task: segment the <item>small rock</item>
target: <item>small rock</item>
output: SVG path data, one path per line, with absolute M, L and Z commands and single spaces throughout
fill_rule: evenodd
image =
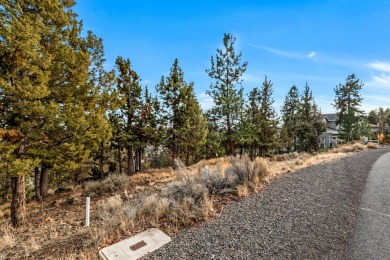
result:
M 72 205 L 77 204 L 79 203 L 79 199 L 74 197 L 72 199 L 71 197 L 68 201 L 68 203 Z

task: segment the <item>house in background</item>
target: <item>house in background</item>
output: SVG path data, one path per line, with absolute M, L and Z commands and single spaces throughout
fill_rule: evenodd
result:
M 332 114 L 322 114 L 322 121 L 327 127 L 326 131 L 321 134 L 320 137 L 320 147 L 323 148 L 330 148 L 335 146 L 342 140 L 338 138 L 340 128 L 337 124 L 336 126 L 336 121 L 338 117 L 336 113 Z M 379 133 L 380 127 L 378 124 L 370 124 L 370 127 L 373 134 L 376 135 Z M 385 128 L 383 129 L 386 129 L 386 125 Z
M 335 124 L 338 117 L 336 113 L 333 114 L 322 114 L 323 119 L 322 120 L 322 121 L 327 127 L 326 131 L 321 134 L 320 137 L 320 142 L 321 148 L 329 148 L 333 147 L 337 145 L 339 141 L 338 136 L 339 130 L 339 126 Z

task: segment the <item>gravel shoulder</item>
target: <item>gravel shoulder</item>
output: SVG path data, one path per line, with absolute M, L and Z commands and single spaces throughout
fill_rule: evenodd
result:
M 184 230 L 174 237 L 172 242 L 149 255 L 144 259 L 345 259 L 346 248 L 353 231 L 360 202 L 361 195 L 364 189 L 367 176 L 376 160 L 382 155 L 390 151 L 389 147 L 373 150 L 368 150 L 328 163 L 324 163 L 302 169 L 292 174 L 287 175 L 268 184 L 262 192 L 228 205 L 219 216 L 210 223 L 205 223 L 195 228 Z

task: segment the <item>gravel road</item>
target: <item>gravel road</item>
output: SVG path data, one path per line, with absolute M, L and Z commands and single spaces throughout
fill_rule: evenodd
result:
M 345 259 L 346 246 L 352 234 L 361 196 L 367 176 L 374 162 L 383 154 L 390 151 L 389 147 L 380 149 L 364 151 L 330 163 L 324 163 L 303 169 L 293 174 L 287 175 L 267 185 L 263 192 L 231 204 L 224 209 L 220 216 L 210 223 L 205 223 L 196 228 L 184 230 L 174 237 L 172 242 L 149 255 L 146 259 Z

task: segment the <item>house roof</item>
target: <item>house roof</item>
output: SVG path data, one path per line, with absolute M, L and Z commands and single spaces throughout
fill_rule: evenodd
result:
M 326 119 L 328 121 L 336 121 L 338 118 L 337 114 L 335 113 L 331 114 L 322 114 L 323 119 Z

